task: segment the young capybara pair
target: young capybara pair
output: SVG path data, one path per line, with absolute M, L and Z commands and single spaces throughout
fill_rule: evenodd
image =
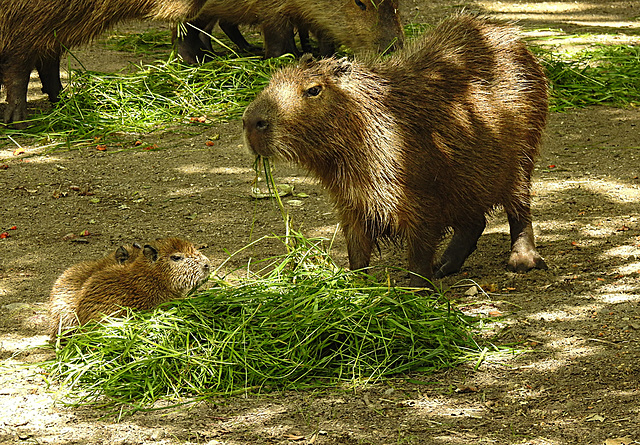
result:
M 512 243 L 507 269 L 519 272 L 547 266 L 535 247 L 530 208 L 531 177 L 548 113 L 548 85 L 543 69 L 521 40 L 515 27 L 488 18 L 459 14 L 442 22 L 437 27 L 389 58 L 360 61 L 333 58 L 316 61 L 304 57 L 296 67 L 287 67 L 274 74 L 269 84 L 246 109 L 243 118 L 245 144 L 257 155 L 296 162 L 317 177 L 328 191 L 336 207 L 346 240 L 351 270 L 368 267 L 372 251 L 380 240 L 401 238 L 407 242 L 412 286 L 425 286 L 425 280 L 457 272 L 474 249 L 486 225 L 486 215 L 499 205 L 507 211 Z M 452 239 L 440 258 L 433 261 L 439 241 L 448 230 L 453 230 Z
M 103 258 L 78 264 L 68 269 L 57 279 L 50 294 L 49 311 L 51 326 L 50 334 L 52 341 L 66 331 L 91 320 L 98 320 L 102 317 L 116 314 L 124 307 L 142 310 L 152 308 L 166 301 L 184 297 L 207 280 L 210 273 L 210 263 L 208 258 L 196 249 L 192 243 L 179 238 L 164 238 L 142 246 L 135 244 L 120 247 L 114 252 Z

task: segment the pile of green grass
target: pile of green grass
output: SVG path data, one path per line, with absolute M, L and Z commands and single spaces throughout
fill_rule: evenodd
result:
M 606 105 L 617 106 L 640 105 L 640 46 L 624 45 L 597 45 L 585 49 L 572 55 L 562 54 L 539 48 L 535 51 L 546 69 L 552 89 L 551 106 L 552 111 L 561 111 L 593 105 Z
M 59 104 L 48 112 L 34 116 L 31 120 L 31 127 L 24 131 L 23 135 L 41 136 L 46 135 L 50 138 L 71 141 L 87 140 L 112 134 L 140 133 L 153 131 L 178 123 L 188 122 L 193 117 L 207 116 L 210 120 L 222 120 L 240 116 L 247 104 L 267 83 L 271 72 L 292 59 L 284 57 L 265 61 L 254 58 L 219 58 L 198 67 L 185 65 L 174 60 L 139 67 L 133 73 L 110 74 L 87 71 L 73 71 L 71 86 L 64 90 Z
M 320 243 L 297 236 L 289 242 L 290 252 L 284 256 L 261 263 L 259 274 L 232 284 L 219 281 L 216 286 L 193 297 L 165 305 L 152 312 L 129 313 L 126 317 L 89 325 L 77 332 L 57 350 L 57 359 L 44 365 L 51 378 L 65 383 L 73 403 L 126 407 L 131 410 L 146 409 L 159 399 L 180 401 L 187 397 L 192 400 L 247 391 L 335 387 L 340 382 L 360 384 L 411 371 L 431 371 L 454 365 L 473 356 L 480 357 L 480 348 L 471 334 L 479 322 L 455 309 L 439 294 L 429 296 L 409 290 L 380 284 L 368 276 L 342 270 L 335 266 Z

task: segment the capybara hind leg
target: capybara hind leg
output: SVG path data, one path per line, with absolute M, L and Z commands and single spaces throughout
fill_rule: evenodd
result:
M 482 220 L 478 220 L 476 224 L 462 228 L 454 228 L 454 234 L 446 249 L 434 266 L 434 277 L 439 278 L 458 272 L 461 268 L 468 256 L 475 251 L 478 240 L 485 228 L 486 222 L 483 216 Z
M 529 212 L 527 214 L 517 215 L 508 214 L 508 219 L 510 227 L 511 241 L 511 252 L 507 267 L 510 271 L 522 273 L 534 269 L 547 269 L 548 267 L 544 260 L 536 250 L 532 225 Z
M 42 92 L 48 95 L 50 102 L 54 103 L 58 101 L 59 94 L 62 88 L 62 84 L 60 78 L 60 56 L 56 55 L 41 58 L 36 61 L 36 66 L 42 85 Z
M 281 23 L 277 24 L 265 23 L 263 26 L 263 34 L 265 45 L 265 58 L 269 58 L 278 57 L 285 54 L 299 55 L 297 47 L 295 43 L 295 39 L 292 25 L 290 24 Z

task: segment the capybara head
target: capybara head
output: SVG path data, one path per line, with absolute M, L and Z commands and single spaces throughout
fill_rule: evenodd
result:
M 368 79 L 367 72 L 358 68 L 357 62 L 332 58 L 316 61 L 306 54 L 296 66 L 287 67 L 274 74 L 269 84 L 246 109 L 243 118 L 245 144 L 256 154 L 266 157 L 272 157 L 298 163 L 316 173 L 322 179 L 324 167 L 336 166 L 336 159 L 343 159 L 342 165 L 359 166 L 364 167 L 367 161 L 359 157 L 360 152 L 364 156 L 370 144 L 378 145 L 375 139 L 380 136 L 379 142 L 391 142 L 381 134 L 377 134 L 375 129 L 383 127 L 388 118 L 380 114 L 383 86 L 375 80 Z M 375 117 L 380 125 L 371 125 L 371 120 Z M 337 171 L 332 174 L 338 181 L 341 172 Z M 359 94 L 361 89 L 367 94 Z
M 311 26 L 325 32 L 336 41 L 356 50 L 377 51 L 393 50 L 402 47 L 404 40 L 404 33 L 398 12 L 398 0 L 332 0 L 326 6 L 321 2 L 308 2 L 318 9 L 323 8 L 309 15 Z
M 164 238 L 143 246 L 143 259 L 138 260 L 144 262 L 149 267 L 151 275 L 162 281 L 165 286 L 175 293 L 184 295 L 198 287 L 208 279 L 210 272 L 210 260 L 200 252 L 196 248 L 191 242 L 178 238 Z

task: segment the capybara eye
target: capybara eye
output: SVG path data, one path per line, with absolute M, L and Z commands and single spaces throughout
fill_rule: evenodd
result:
M 364 11 L 366 10 L 366 6 L 363 2 L 359 0 L 355 0 L 355 4 L 362 10 Z
M 183 259 L 183 256 L 181 255 L 171 255 L 170 259 L 175 262 L 177 262 Z
M 322 89 L 322 87 L 318 85 L 319 86 L 314 86 L 310 88 L 305 91 L 305 96 L 310 97 L 314 97 L 319 95 Z

